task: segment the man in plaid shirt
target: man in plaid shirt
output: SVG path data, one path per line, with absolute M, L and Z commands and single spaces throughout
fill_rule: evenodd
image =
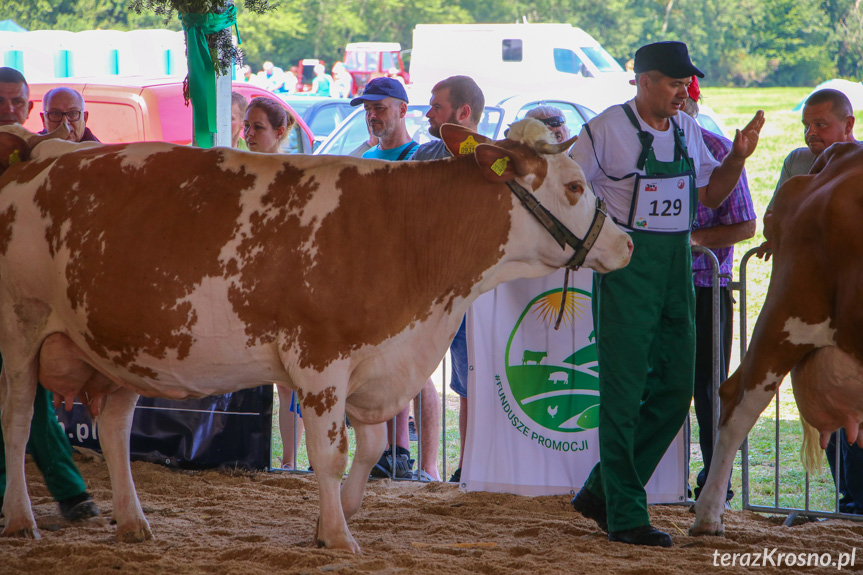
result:
M 720 263 L 720 347 L 722 355 L 720 362 L 720 382 L 727 378 L 730 367 L 733 321 L 733 300 L 727 284 L 732 273 L 734 244 L 753 237 L 756 230 L 756 216 L 750 195 L 745 169 L 732 193 L 716 211 L 699 204 L 691 235 L 691 244 L 711 249 Z M 713 371 L 713 265 L 708 255 L 693 252 L 693 276 L 696 298 L 696 352 L 694 398 L 696 415 L 699 426 L 699 439 L 704 466 L 697 476 L 694 493 L 696 500 L 706 481 L 713 452 L 713 395 L 712 391 Z M 730 151 L 732 142 L 701 127 L 703 142 L 716 160 L 721 161 Z M 692 117 L 697 117 L 700 91 L 695 76 L 689 87 L 689 97 L 684 111 Z M 729 481 L 726 501 L 734 497 Z

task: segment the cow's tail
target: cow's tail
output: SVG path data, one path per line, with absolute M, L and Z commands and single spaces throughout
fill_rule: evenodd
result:
M 809 424 L 802 416 L 800 420 L 803 432 L 803 440 L 800 452 L 801 460 L 806 470 L 810 475 L 818 472 L 822 469 L 823 461 L 823 451 L 820 445 L 819 433 L 817 429 Z

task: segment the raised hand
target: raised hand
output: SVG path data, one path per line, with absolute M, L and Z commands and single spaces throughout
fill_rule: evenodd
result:
M 760 109 L 750 122 L 745 126 L 743 130 L 736 130 L 731 153 L 738 157 L 743 159 L 747 158 L 753 153 L 757 146 L 759 139 L 760 132 L 765 122 L 764 112 Z

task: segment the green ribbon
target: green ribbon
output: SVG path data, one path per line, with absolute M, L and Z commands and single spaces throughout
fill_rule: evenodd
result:
M 236 7 L 230 4 L 224 13 L 179 13 L 186 40 L 188 59 L 188 76 L 189 98 L 192 102 L 193 114 L 193 143 L 205 149 L 213 146 L 213 134 L 217 132 L 215 63 L 208 47 L 206 36 L 236 25 Z

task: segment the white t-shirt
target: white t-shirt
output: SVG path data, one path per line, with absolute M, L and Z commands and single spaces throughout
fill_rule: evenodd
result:
M 621 223 L 628 222 L 635 181 L 634 177 L 615 182 L 604 174 L 619 178 L 634 172 L 644 174 L 644 170 L 637 170 L 636 165 L 643 148 L 636 130 L 621 107 L 614 104 L 589 122 L 593 138 L 593 143 L 583 128 L 570 154 L 583 170 L 587 181 L 596 195 L 605 201 L 610 215 Z M 678 113 L 674 120 L 684 131 L 688 154 L 693 160 L 696 172 L 696 185 L 700 188 L 707 185 L 713 171 L 719 164 L 712 156 L 702 140 L 700 130 L 696 121 L 684 113 Z M 667 131 L 658 131 L 647 125 L 639 116 L 633 99 L 626 103 L 631 107 L 642 128 L 654 136 L 653 147 L 657 161 L 673 161 L 675 148 L 673 127 L 670 122 Z

